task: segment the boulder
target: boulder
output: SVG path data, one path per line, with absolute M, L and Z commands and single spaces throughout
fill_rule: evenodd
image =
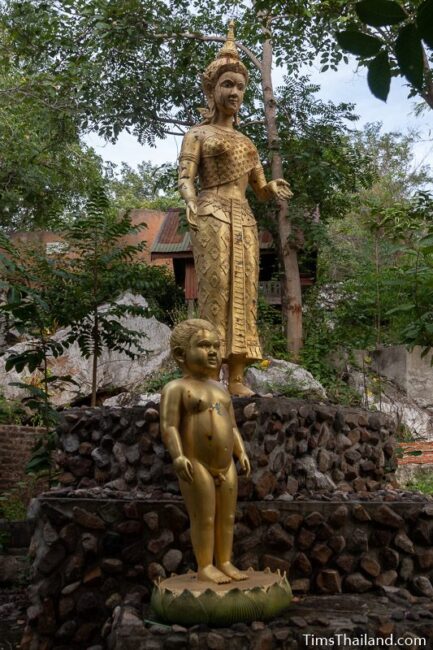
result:
M 271 393 L 276 394 L 288 394 L 293 391 L 294 395 L 301 397 L 323 400 L 327 398 L 326 392 L 322 385 L 305 369 L 298 365 L 283 360 L 273 359 L 269 359 L 269 365 L 263 364 L 260 368 L 252 367 L 247 370 L 246 375 L 246 383 L 256 394 L 263 395 Z
M 161 393 L 148 393 L 136 394 L 129 392 L 123 392 L 106 399 L 103 403 L 104 406 L 113 407 L 125 407 L 144 406 L 151 402 L 155 404 L 159 404 L 161 397 Z
M 427 408 L 416 401 L 413 394 L 409 395 L 401 388 L 385 377 L 377 375 L 373 375 L 371 371 L 365 373 L 358 369 L 347 364 L 346 369 L 349 379 L 349 384 L 362 397 L 365 408 L 379 411 L 390 416 L 398 426 L 403 427 L 416 439 L 433 440 L 433 408 Z M 380 384 L 380 391 L 377 389 Z
M 21 580 L 26 570 L 26 557 L 17 556 L 2 554 L 0 557 L 0 585 L 15 584 Z
M 130 329 L 144 334 L 141 344 L 147 351 L 132 361 L 125 353 L 104 349 L 98 363 L 98 392 L 122 388 L 130 391 L 161 369 L 166 363 L 170 356 L 169 338 L 170 330 L 168 326 L 157 321 L 155 317 L 145 318 L 141 316 L 127 316 L 120 318 L 121 324 Z M 49 359 L 49 374 L 61 376 L 70 375 L 77 384 L 63 382 L 55 388 L 51 384 L 52 403 L 56 406 L 62 406 L 91 394 L 91 385 L 92 358 L 86 359 L 82 356 L 77 343 L 68 348 L 61 357 Z M 6 361 L 10 353 L 21 353 L 32 346 L 32 341 L 19 343 L 8 349 L 0 360 L 0 384 L 7 399 L 21 399 L 29 396 L 25 391 L 15 386 L 11 386 L 12 381 L 33 384 L 38 382 L 37 371 L 30 375 L 26 369 L 20 373 L 13 371 L 6 372 L 5 367 Z M 129 304 L 147 308 L 147 302 L 143 297 L 127 293 L 117 300 L 118 304 Z M 53 340 L 60 342 L 68 336 L 69 328 L 54 333 Z

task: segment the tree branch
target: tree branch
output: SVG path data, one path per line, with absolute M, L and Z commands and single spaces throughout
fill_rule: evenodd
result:
M 178 119 L 172 118 L 165 118 L 157 116 L 155 117 L 156 121 L 163 123 L 176 125 L 181 126 L 191 127 L 194 126 L 194 122 L 177 120 Z
M 426 81 L 426 91 L 420 93 L 423 98 L 429 106 L 433 109 L 433 74 L 429 64 L 429 61 L 423 45 L 422 44 L 423 60 L 423 64 L 424 74 Z
M 164 129 L 163 132 L 164 134 L 168 135 L 181 136 L 185 135 L 186 132 L 181 130 L 177 131 L 177 132 Z
M 262 125 L 266 124 L 265 120 L 250 120 L 252 121 L 241 122 L 241 126 L 244 127 L 250 126 L 253 125 Z
M 179 38 L 185 38 L 190 40 L 194 40 L 206 42 L 218 42 L 225 43 L 226 39 L 225 37 L 208 35 L 190 32 L 182 32 L 175 34 L 161 33 L 147 35 L 157 38 L 168 40 Z M 237 47 L 248 56 L 251 61 L 260 72 L 262 72 L 262 65 L 260 61 L 252 51 L 246 46 L 241 43 L 236 42 Z

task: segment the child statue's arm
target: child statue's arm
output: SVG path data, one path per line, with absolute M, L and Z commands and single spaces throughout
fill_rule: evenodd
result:
M 171 382 L 164 387 L 161 395 L 160 412 L 160 427 L 162 440 L 172 459 L 174 469 L 179 478 L 190 483 L 193 481 L 193 467 L 191 463 L 183 453 L 183 449 L 179 430 L 181 407 L 182 392 L 181 388 L 177 382 Z
M 251 467 L 249 459 L 246 453 L 243 441 L 239 431 L 236 424 L 234 412 L 232 403 L 230 403 L 229 411 L 233 426 L 234 443 L 233 452 L 234 456 L 238 459 L 242 469 L 248 477 L 251 471 Z

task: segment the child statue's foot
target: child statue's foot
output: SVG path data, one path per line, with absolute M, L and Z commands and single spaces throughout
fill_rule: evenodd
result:
M 254 395 L 254 391 L 251 390 L 241 382 L 229 382 L 228 387 L 230 394 L 237 396 L 248 397 Z
M 202 569 L 198 570 L 197 577 L 199 580 L 215 582 L 215 583 L 219 584 L 230 583 L 231 579 L 228 573 L 224 573 L 212 565 L 208 565 Z
M 233 580 L 238 581 L 245 580 L 249 578 L 248 574 L 240 571 L 230 562 L 227 562 L 217 566 L 219 569 Z

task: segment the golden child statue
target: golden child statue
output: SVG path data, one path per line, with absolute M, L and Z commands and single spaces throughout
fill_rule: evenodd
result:
M 171 456 L 190 519 L 192 544 L 198 566 L 197 579 L 220 584 L 247 579 L 248 575 L 239 571 L 231 562 L 234 522 L 237 497 L 237 475 L 233 457 L 237 457 L 243 470 L 250 474 L 250 464 L 239 432 L 236 425 L 230 394 L 213 378 L 221 365 L 221 352 L 219 338 L 214 326 L 205 320 L 191 319 L 178 324 L 173 331 L 170 342 L 173 355 L 184 376 L 167 384 L 162 391 L 160 416 L 162 439 Z
M 250 463 L 235 421 L 231 397 L 227 390 L 214 379 L 221 367 L 221 346 L 216 328 L 209 322 L 201 319 L 191 319 L 181 323 L 173 330 L 170 343 L 173 355 L 183 373 L 182 378 L 170 382 L 163 388 L 160 409 L 160 426 L 162 438 L 171 456 L 190 519 L 191 540 L 198 567 L 197 573 L 174 575 L 157 583 L 152 594 L 151 605 L 156 616 L 164 622 L 186 625 L 205 623 L 211 626 L 225 626 L 237 622 L 248 622 L 272 618 L 285 610 L 292 600 L 291 590 L 285 574 L 249 569 L 245 572 L 238 570 L 231 562 L 237 493 L 237 475 L 233 457 L 237 457 L 244 472 L 250 473 Z
M 243 373 L 246 365 L 260 359 L 262 355 L 256 326 L 259 264 L 259 248 L 257 226 L 245 197 L 246 189 L 249 183 L 259 200 L 288 199 L 292 194 L 286 181 L 282 179 L 266 181 L 256 148 L 250 139 L 235 129 L 248 78 L 247 69 L 240 60 L 234 38 L 234 27 L 231 21 L 227 40 L 215 60 L 206 69 L 203 75 L 203 87 L 209 108 L 203 112 L 204 119 L 202 123 L 192 128 L 184 137 L 179 160 L 179 190 L 187 205 L 187 219 L 191 232 L 195 266 L 198 279 L 198 298 L 200 317 L 214 323 L 220 339 L 222 357 L 229 369 L 229 393 L 236 395 L 250 395 L 251 391 L 243 384 Z M 199 178 L 200 192 L 196 195 L 195 182 L 197 174 Z

